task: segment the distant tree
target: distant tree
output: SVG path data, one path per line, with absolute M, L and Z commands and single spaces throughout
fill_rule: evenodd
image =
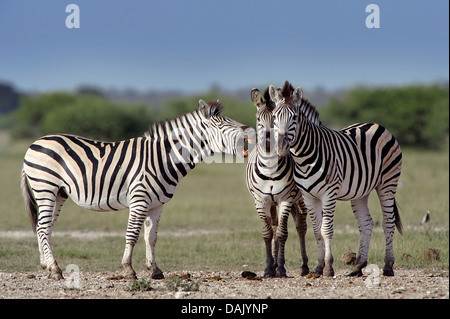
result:
M 340 125 L 347 125 L 357 122 L 372 122 L 381 124 L 394 134 L 399 141 L 401 146 L 408 146 L 430 148 L 441 148 L 448 137 L 449 129 L 449 89 L 448 85 L 417 85 L 397 87 L 380 87 L 376 88 L 358 87 L 350 90 L 343 99 L 332 99 L 325 109 L 320 112 L 324 114 L 325 121 L 336 127 Z
M 18 107 L 19 103 L 19 95 L 11 85 L 5 84 L 0 83 L 0 114 L 4 113 L 8 113 L 15 110 Z
M 64 108 L 75 102 L 76 96 L 68 93 L 59 92 L 55 93 L 35 95 L 30 95 L 22 97 L 20 102 L 20 106 L 16 112 L 16 117 L 18 124 L 12 131 L 13 136 L 18 137 L 34 137 L 41 134 L 40 127 L 45 116 L 58 109 L 59 108 Z
M 105 97 L 103 92 L 102 89 L 95 86 L 89 85 L 82 85 L 77 88 L 76 93 L 80 95 L 93 95 L 101 97 Z
M 47 134 L 62 133 L 74 134 L 96 139 L 114 141 L 143 135 L 154 117 L 148 107 L 141 105 L 134 105 L 125 107 L 121 104 L 113 103 L 101 97 L 94 95 L 78 95 L 66 93 L 53 93 L 24 98 L 21 105 L 16 114 L 19 124 L 13 131 L 13 135 L 17 137 L 35 137 Z

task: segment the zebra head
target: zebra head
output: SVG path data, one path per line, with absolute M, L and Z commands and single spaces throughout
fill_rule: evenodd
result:
M 274 118 L 272 114 L 274 104 L 267 95 L 268 95 L 268 91 L 266 91 L 265 96 L 265 102 L 262 98 L 259 90 L 254 87 L 251 92 L 252 103 L 256 106 L 257 110 L 256 116 L 257 122 L 257 147 L 259 152 L 268 156 L 273 155 L 274 151 L 274 136 L 273 132 L 274 126 Z
M 245 148 L 245 141 L 254 142 L 255 130 L 230 118 L 223 116 L 222 113 L 223 106 L 219 100 L 207 103 L 200 99 L 198 108 L 203 124 L 206 129 L 204 133 L 206 138 L 206 141 L 212 152 L 232 154 L 242 157 L 248 157 L 248 149 Z
M 299 112 L 298 101 L 300 101 L 302 96 L 302 89 L 299 87 L 294 90 L 291 84 L 286 80 L 284 87 L 281 90 L 277 89 L 271 84 L 268 89 L 270 98 L 275 104 L 275 107 L 273 111 L 274 121 L 274 127 L 275 141 L 277 146 L 278 154 L 281 156 L 285 156 L 289 154 L 291 145 L 293 145 L 296 135 L 297 118 Z

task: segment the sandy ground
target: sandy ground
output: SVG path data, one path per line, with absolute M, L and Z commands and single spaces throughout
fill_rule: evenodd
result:
M 166 280 L 150 280 L 150 290 L 143 291 L 130 288 L 132 281 L 124 279 L 119 272 L 78 272 L 64 273 L 66 279 L 58 281 L 47 279 L 45 271 L 0 273 L 0 298 L 33 299 L 49 298 L 78 299 L 108 298 L 123 299 L 147 298 L 156 299 L 315 299 L 449 299 L 449 274 L 447 270 L 435 269 L 395 269 L 395 277 L 378 276 L 376 271 L 358 278 L 346 276 L 348 269 L 337 269 L 334 278 L 328 278 L 312 276 L 301 277 L 299 273 L 288 273 L 289 278 L 261 278 L 262 273 L 257 273 L 257 277 L 252 279 L 243 278 L 241 272 L 206 272 L 200 271 L 166 272 Z M 169 289 L 169 284 L 175 282 L 176 277 L 180 277 L 177 282 L 189 291 L 182 291 L 183 287 Z M 138 276 L 142 281 L 150 278 L 148 273 L 139 271 Z M 199 284 L 197 291 L 193 291 L 195 284 Z

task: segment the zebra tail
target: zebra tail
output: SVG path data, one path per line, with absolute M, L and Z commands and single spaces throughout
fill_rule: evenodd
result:
M 396 227 L 400 234 L 403 234 L 403 228 L 402 223 L 400 217 L 399 211 L 397 205 L 395 198 L 394 200 L 394 211 L 395 223 Z
M 38 217 L 38 209 L 37 204 L 32 193 L 28 184 L 26 175 L 24 171 L 22 171 L 21 186 L 27 212 L 30 218 L 33 231 L 34 232 L 36 233 L 36 229 Z

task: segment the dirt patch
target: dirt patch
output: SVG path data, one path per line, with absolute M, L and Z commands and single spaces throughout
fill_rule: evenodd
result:
M 447 270 L 419 269 L 395 269 L 396 273 L 395 277 L 377 276 L 376 269 L 372 270 L 370 274 L 358 278 L 345 276 L 348 270 L 344 269 L 337 269 L 335 278 L 328 278 L 313 276 L 301 277 L 299 273 L 289 272 L 289 278 L 261 278 L 262 273 L 257 273 L 257 277 L 245 279 L 240 271 L 220 272 L 190 271 L 165 273 L 166 280 L 149 280 L 148 272 L 139 272 L 137 277 L 148 285 L 145 290 L 139 290 L 136 285 L 132 286 L 132 281 L 124 279 L 119 272 L 85 272 L 65 274 L 65 280 L 57 281 L 46 278 L 46 274 L 42 271 L 34 272 L 22 272 L 0 273 L 0 298 L 73 298 L 77 299 L 104 298 L 113 298 L 124 299 L 133 298 L 176 299 L 253 299 L 257 298 L 266 299 L 290 299 L 294 298 L 307 299 L 320 299 L 324 298 L 335 299 L 345 299 L 349 298 L 364 299 L 405 299 L 416 298 L 449 299 L 449 274 Z M 173 278 L 178 278 L 179 288 L 173 288 Z M 187 287 L 187 291 L 181 291 Z

